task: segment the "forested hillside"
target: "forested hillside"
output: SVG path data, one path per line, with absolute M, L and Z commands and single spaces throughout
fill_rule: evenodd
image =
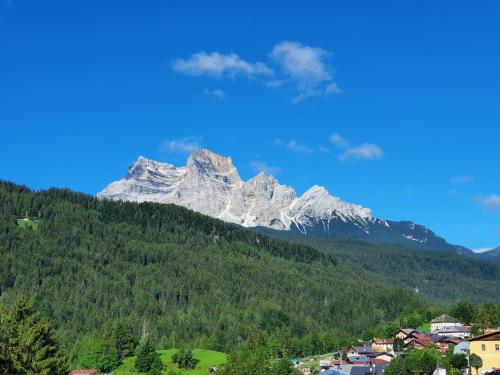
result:
M 109 321 L 123 318 L 139 332 L 149 331 L 156 344 L 167 347 L 183 342 L 214 349 L 227 350 L 258 330 L 273 332 L 282 331 L 287 335 L 302 336 L 308 333 L 330 332 L 340 336 L 353 336 L 395 318 L 404 309 L 466 297 L 479 302 L 486 299 L 497 300 L 500 283 L 499 267 L 493 263 L 475 261 L 451 254 L 409 250 L 350 241 L 315 240 L 309 245 L 276 239 L 204 216 L 174 205 L 126 203 L 103 201 L 87 195 L 56 189 L 35 193 L 21 186 L 2 181 L 0 185 L 0 303 L 8 304 L 25 295 L 47 316 L 69 346 L 85 334 L 99 329 Z
M 397 317 L 402 310 L 421 306 L 429 302 L 409 289 L 397 288 L 404 283 L 382 276 L 389 268 L 377 269 L 377 264 L 360 268 L 344 253 L 332 255 L 303 244 L 292 244 L 213 219 L 173 205 L 127 203 L 103 201 L 87 195 L 56 189 L 35 193 L 24 187 L 0 181 L 0 303 L 7 305 L 22 296 L 28 297 L 49 320 L 70 347 L 81 337 L 102 327 L 107 321 L 125 318 L 138 332 L 147 331 L 158 346 L 169 347 L 185 342 L 205 348 L 227 350 L 258 330 L 301 336 L 310 333 L 330 332 L 337 336 L 353 336 Z M 500 286 L 497 268 L 484 268 L 490 277 L 477 278 L 479 287 L 472 292 L 489 298 Z M 461 289 L 463 274 L 443 269 L 457 275 L 453 288 Z M 20 225 L 25 217 L 37 225 Z M 391 269 L 399 267 L 396 255 Z M 464 290 L 461 296 L 468 296 L 471 292 Z
M 334 256 L 343 264 L 357 270 L 371 279 L 387 283 L 391 285 L 418 290 L 419 294 L 448 303 L 452 303 L 463 298 L 479 303 L 489 300 L 497 303 L 500 302 L 500 264 L 491 260 L 478 259 L 460 255 L 450 251 L 438 251 L 394 245 L 378 245 L 359 240 L 330 238 L 309 236 L 310 237 L 285 235 L 275 231 L 272 235 L 287 238 L 289 241 L 314 247 Z

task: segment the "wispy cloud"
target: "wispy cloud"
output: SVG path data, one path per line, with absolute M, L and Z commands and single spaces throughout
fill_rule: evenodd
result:
M 161 144 L 161 150 L 170 153 L 190 153 L 197 150 L 201 149 L 201 143 L 202 139 L 199 137 L 183 137 L 185 138 L 170 140 L 166 140 Z
M 265 85 L 266 87 L 271 88 L 277 88 L 283 86 L 285 83 L 285 81 L 278 79 L 274 79 L 276 80 L 271 80 L 266 82 Z
M 473 176 L 469 175 L 464 175 L 462 176 L 457 176 L 451 179 L 451 184 L 456 185 L 461 185 L 469 183 L 475 181 L 475 179 Z
M 220 100 L 221 100 L 225 99 L 226 95 L 224 91 L 219 89 L 209 90 L 210 89 L 205 89 L 203 92 L 203 94 L 208 96 L 212 96 Z
M 268 76 L 273 74 L 272 70 L 263 63 L 259 62 L 252 63 L 241 59 L 236 53 L 224 54 L 217 52 L 208 53 L 204 52 L 193 53 L 188 59 L 178 59 L 174 61 L 172 67 L 174 71 L 184 74 L 195 76 L 207 75 L 215 77 L 224 77 L 222 76 L 234 77 L 238 75 L 247 76 L 252 76 L 261 75 Z
M 497 229 L 496 233 L 499 237 L 500 235 L 500 227 L 499 229 Z
M 329 137 L 330 142 L 337 146 L 337 147 L 344 148 L 348 148 L 350 147 L 350 143 L 338 133 L 333 133 L 335 134 L 331 134 Z
M 262 161 L 257 161 L 251 161 L 250 165 L 253 171 L 256 173 L 262 172 L 267 175 L 276 175 L 280 173 L 281 173 L 281 168 L 273 166 L 268 165 L 266 162 Z
M 482 207 L 488 211 L 493 212 L 495 212 L 500 211 L 500 196 L 495 194 L 485 197 L 479 198 L 478 202 Z
M 321 48 L 317 48 L 304 45 L 298 42 L 284 41 L 275 45 L 270 55 L 271 59 L 279 65 L 281 71 L 294 86 L 298 94 L 292 101 L 296 103 L 313 96 L 321 96 L 340 93 L 341 91 L 336 83 L 333 79 L 332 69 L 327 63 L 328 58 L 333 54 Z
M 312 153 L 314 152 L 314 148 L 306 146 L 307 145 L 300 144 L 295 140 L 289 140 L 287 141 L 279 139 L 276 139 L 274 143 L 279 146 L 280 146 L 284 147 L 294 152 L 304 154 Z
M 328 154 L 330 153 L 330 149 L 326 147 L 322 146 L 319 146 L 318 149 L 319 152 L 323 154 Z
M 350 142 L 338 133 L 332 133 L 329 138 L 330 142 L 339 148 L 344 149 L 344 151 L 337 157 L 343 162 L 356 159 L 359 160 L 369 160 L 382 159 L 384 155 L 384 152 L 381 147 L 373 143 L 368 143 L 366 142 L 360 145 L 356 146 L 351 146 Z
M 364 143 L 355 147 L 349 148 L 339 156 L 339 159 L 344 162 L 352 159 L 369 160 L 381 159 L 384 155 L 383 151 L 378 145 L 369 143 Z

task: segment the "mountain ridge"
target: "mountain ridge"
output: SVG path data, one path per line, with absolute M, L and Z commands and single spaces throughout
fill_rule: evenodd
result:
M 262 172 L 246 181 L 242 180 L 230 157 L 221 156 L 203 148 L 189 155 L 186 166 L 180 167 L 148 159 L 141 156 L 129 167 L 127 175 L 123 179 L 113 182 L 97 194 L 97 198 L 141 202 L 148 201 L 162 203 L 173 203 L 222 220 L 252 228 L 266 228 L 274 230 L 296 232 L 306 235 L 355 238 L 380 243 L 393 243 L 468 254 L 470 250 L 464 247 L 450 244 L 426 227 L 409 221 L 392 221 L 374 217 L 371 210 L 360 205 L 346 202 L 331 194 L 322 186 L 314 185 L 299 196 L 292 187 L 280 184 L 276 178 Z
M 481 253 L 479 253 L 479 256 L 485 258 L 485 259 L 489 259 L 500 260 L 500 246 L 497 247 Z

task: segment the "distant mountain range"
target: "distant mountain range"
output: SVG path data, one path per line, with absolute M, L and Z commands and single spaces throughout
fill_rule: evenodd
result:
M 140 157 L 129 167 L 127 175 L 123 179 L 113 182 L 96 195 L 100 198 L 105 199 L 141 202 L 146 201 L 176 204 L 219 219 L 246 227 L 263 228 L 269 230 L 284 231 L 309 236 L 354 238 L 379 243 L 391 243 L 415 247 L 456 252 L 465 255 L 472 255 L 472 251 L 464 247 L 450 244 L 426 227 L 409 221 L 391 221 L 373 217 L 371 210 L 356 204 L 348 203 L 332 195 L 323 187 L 315 185 L 299 197 L 293 188 L 281 184 L 273 177 L 261 173 L 247 181 L 242 181 L 230 157 L 224 157 L 207 150 L 199 150 L 189 155 L 186 167 L 177 167 Z
M 500 246 L 495 248 L 484 252 L 480 254 L 481 256 L 482 257 L 488 259 L 493 259 L 499 261 L 500 261 Z

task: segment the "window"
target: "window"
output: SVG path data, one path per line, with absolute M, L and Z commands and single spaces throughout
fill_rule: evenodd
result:
M 500 350 L 500 345 L 499 344 L 495 344 L 495 351 L 499 352 Z
M 481 344 L 481 349 L 482 351 L 486 351 L 486 345 L 485 344 Z

